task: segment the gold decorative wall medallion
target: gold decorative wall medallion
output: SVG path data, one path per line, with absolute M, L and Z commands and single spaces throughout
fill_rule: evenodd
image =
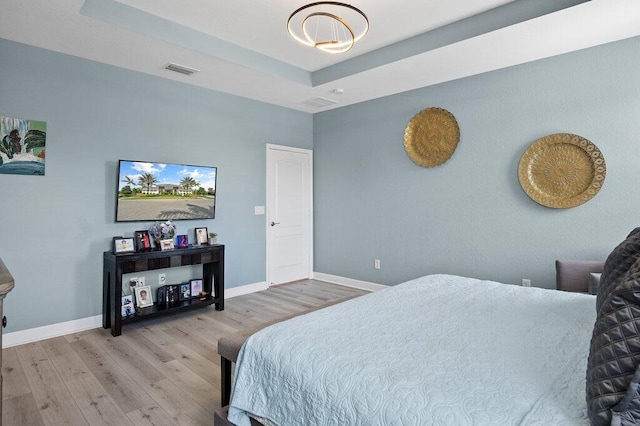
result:
M 428 108 L 419 112 L 411 119 L 406 128 L 404 138 L 404 143 L 405 149 L 409 157 L 417 164 L 423 167 L 434 167 L 445 163 L 453 154 L 456 148 L 460 138 L 460 133 L 457 121 L 453 115 L 447 110 L 440 108 Z
M 518 170 L 518 177 L 523 190 L 531 199 L 544 206 L 554 208 L 570 208 L 583 204 L 595 196 L 603 185 L 606 175 L 606 166 L 604 158 L 600 151 L 592 142 L 578 135 L 566 133 L 559 133 L 545 136 L 532 143 L 523 154 L 520 160 Z

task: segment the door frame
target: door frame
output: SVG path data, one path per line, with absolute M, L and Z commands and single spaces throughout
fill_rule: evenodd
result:
M 313 221 L 314 202 L 313 183 L 313 150 L 266 143 L 266 174 L 265 178 L 266 184 L 265 234 L 266 254 L 266 283 L 269 288 L 271 284 L 270 276 L 270 261 L 273 256 L 270 252 L 269 229 L 270 216 L 269 207 L 270 197 L 274 189 L 270 184 L 268 177 L 271 170 L 270 165 L 270 151 L 283 151 L 288 152 L 303 153 L 308 155 L 309 163 L 309 185 L 307 189 L 309 194 L 309 214 L 308 218 L 309 240 L 309 257 L 308 274 L 310 279 L 313 278 L 314 264 L 314 253 L 313 248 L 314 244 Z

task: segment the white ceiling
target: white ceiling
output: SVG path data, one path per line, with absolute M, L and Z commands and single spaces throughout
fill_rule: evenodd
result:
M 272 0 L 268 1 L 244 0 L 214 0 L 210 1 L 194 0 L 115 0 L 122 3 L 186 26 L 277 59 L 308 71 L 314 71 L 361 54 L 374 50 L 513 1 L 509 0 L 409 0 L 393 1 L 387 0 L 347 1 L 347 3 L 361 9 L 371 21 L 372 30 L 356 49 L 344 55 L 330 55 L 294 44 L 286 31 L 286 23 L 289 16 L 295 9 L 313 1 Z
M 262 1 L 246 0 L 58 0 L 0 0 L 0 38 L 11 40 L 104 63 L 311 113 L 322 111 L 496 69 L 640 35 L 640 0 L 594 0 L 546 14 L 530 11 L 543 5 L 559 4 L 560 0 L 361 0 L 348 2 L 368 15 L 371 25 L 370 33 L 347 54 L 330 55 L 294 42 L 286 33 L 286 22 L 291 12 L 310 1 L 276 0 Z M 169 61 L 201 70 L 192 76 L 185 76 L 162 69 Z M 319 97 L 332 100 L 337 103 L 319 109 L 303 102 Z M 333 93 L 337 88 L 345 90 L 343 94 Z M 520 17 L 513 22 L 514 13 Z

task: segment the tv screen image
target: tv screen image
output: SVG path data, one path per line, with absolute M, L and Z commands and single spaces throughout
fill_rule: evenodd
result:
M 215 214 L 217 167 L 135 161 L 119 160 L 116 211 L 116 222 L 162 220 L 214 219 Z

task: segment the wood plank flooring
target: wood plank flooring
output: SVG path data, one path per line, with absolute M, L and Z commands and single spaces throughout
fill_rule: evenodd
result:
M 227 299 L 224 311 L 217 311 L 212 307 L 126 325 L 121 336 L 114 338 L 109 331 L 101 328 L 5 349 L 3 353 L 3 425 L 213 425 L 213 411 L 220 407 L 220 360 L 216 351 L 218 339 L 224 335 L 335 300 L 345 300 L 365 294 L 364 291 L 313 280 L 299 282 L 273 287 L 265 291 Z

